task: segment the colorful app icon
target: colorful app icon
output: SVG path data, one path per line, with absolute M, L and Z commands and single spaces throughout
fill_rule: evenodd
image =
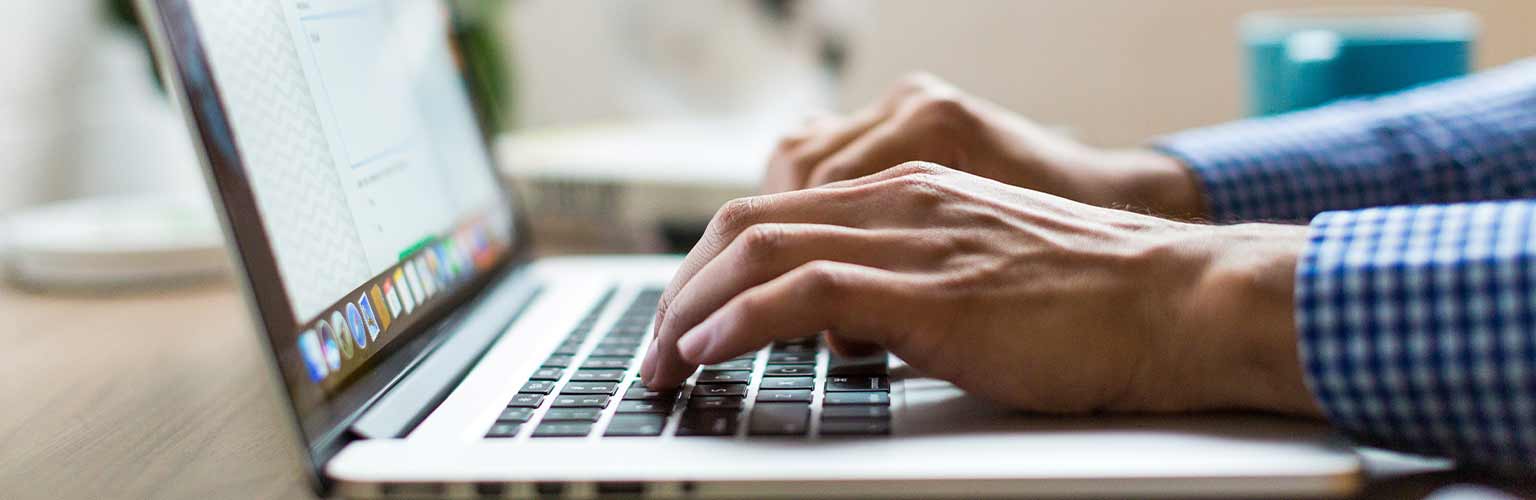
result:
M 405 261 L 403 265 L 409 288 L 411 289 L 411 293 L 416 305 L 420 305 L 426 298 L 423 286 L 413 261 Z
M 381 329 L 373 307 L 373 303 L 367 293 L 360 296 L 357 306 L 360 311 L 362 322 L 367 332 L 368 340 L 376 339 Z
M 346 315 L 352 338 L 360 350 L 366 348 L 370 338 L 359 307 L 353 303 L 348 303 L 346 307 Z
M 406 277 L 405 267 L 398 267 L 393 276 L 396 290 L 399 294 L 406 314 L 412 312 L 417 302 L 413 295 Z
M 340 369 L 341 357 L 339 350 L 339 338 L 334 328 L 326 320 L 321 320 L 318 324 L 316 328 L 317 333 L 326 364 L 332 372 L 336 371 Z
M 424 257 L 418 257 L 412 263 L 417 272 L 423 286 L 426 296 L 430 298 L 436 295 L 438 290 L 438 283 L 434 274 L 432 274 L 425 263 L 426 261 Z
M 387 330 L 391 322 L 391 318 L 389 310 L 387 306 L 379 285 L 375 284 L 371 289 L 369 293 L 371 304 L 375 310 L 377 320 L 381 326 L 380 330 Z
M 394 278 L 386 276 L 383 285 L 383 291 L 388 307 L 391 318 L 398 318 L 403 311 L 399 296 L 396 290 Z
M 351 329 L 345 317 L 341 311 L 334 311 L 329 319 L 333 329 L 336 333 L 338 345 L 343 359 L 351 359 L 354 354 L 356 345 L 353 342 Z
M 447 248 L 448 243 L 445 242 L 433 247 L 429 256 L 429 266 L 431 266 L 439 277 L 440 281 L 447 284 L 453 283 L 456 279 L 451 267 L 450 260 L 448 259 Z
M 317 382 L 323 380 L 329 371 L 319 338 L 315 330 L 311 329 L 304 332 L 297 338 L 297 346 L 304 361 L 310 381 Z

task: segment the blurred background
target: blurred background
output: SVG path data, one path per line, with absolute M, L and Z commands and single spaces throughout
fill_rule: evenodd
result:
M 911 0 L 744 0 L 709 2 L 675 0 L 459 0 L 460 39 L 473 70 L 472 84 L 487 104 L 504 170 L 515 181 L 551 251 L 645 251 L 686 249 L 689 234 L 725 199 L 751 193 L 773 139 L 814 110 L 856 110 L 909 71 L 926 70 L 1091 144 L 1128 147 L 1167 132 L 1239 118 L 1244 114 L 1243 53 L 1236 24 L 1244 13 L 1266 9 L 1339 5 L 1397 5 L 1376 0 L 978 0 L 951 2 Z M 0 1 L 0 48 L 8 67 L 0 73 L 0 214 L 78 197 L 130 194 L 202 196 L 202 183 L 186 133 L 159 87 L 125 2 L 86 0 Z M 1480 18 L 1474 66 L 1483 69 L 1536 53 L 1536 2 L 1521 0 L 1416 1 L 1465 9 Z

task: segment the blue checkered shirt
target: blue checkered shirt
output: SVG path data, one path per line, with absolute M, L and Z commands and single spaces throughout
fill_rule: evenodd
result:
M 1468 78 L 1374 99 L 1357 100 L 1272 118 L 1249 120 L 1186 132 L 1159 140 L 1156 147 L 1185 161 L 1200 177 L 1213 219 L 1220 221 L 1310 221 L 1309 239 L 1296 271 L 1295 314 L 1307 385 L 1333 424 L 1363 443 L 1457 459 L 1464 463 L 1536 472 L 1536 199 L 1536 62 L 1534 58 Z

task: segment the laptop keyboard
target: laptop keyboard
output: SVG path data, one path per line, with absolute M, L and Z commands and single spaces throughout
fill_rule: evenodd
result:
M 604 437 L 715 436 L 771 436 L 788 437 L 888 435 L 892 426 L 886 353 L 849 359 L 832 354 L 815 335 L 776 343 L 759 351 L 701 369 L 677 390 L 661 392 L 649 390 L 639 380 L 640 355 L 647 345 L 660 289 L 642 289 L 603 336 L 593 336 L 593 330 L 618 291 L 610 288 L 507 404 L 485 435 L 488 439 Z

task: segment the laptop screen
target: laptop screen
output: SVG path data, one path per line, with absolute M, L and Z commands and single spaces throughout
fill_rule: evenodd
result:
M 441 3 L 410 0 L 189 1 L 212 81 L 216 88 L 256 214 L 229 214 L 231 221 L 260 220 L 274 276 L 251 276 L 252 281 L 276 279 L 287 307 L 279 316 L 258 297 L 273 349 L 299 415 L 326 403 L 425 323 L 425 318 L 451 304 L 449 297 L 502 260 L 512 240 L 509 205 L 487 152 L 449 40 L 450 14 Z M 235 228 L 244 255 L 251 247 Z M 246 273 L 261 273 L 247 259 Z

